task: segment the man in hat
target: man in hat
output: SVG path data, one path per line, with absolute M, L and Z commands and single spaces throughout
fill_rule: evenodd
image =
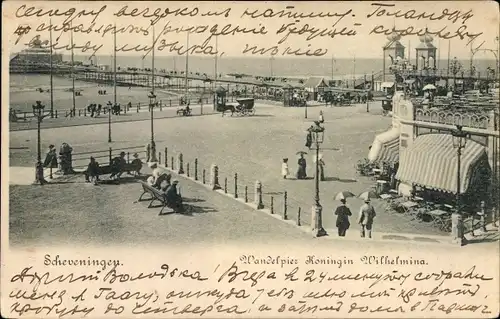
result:
M 365 203 L 361 206 L 359 213 L 358 224 L 360 225 L 361 237 L 364 238 L 366 234 L 369 238 L 371 238 L 372 227 L 374 219 L 376 215 L 376 213 L 373 207 L 370 203 L 370 198 L 366 198 Z
M 122 151 L 119 156 L 116 157 L 112 160 L 111 165 L 111 170 L 112 172 L 110 176 L 110 179 L 114 179 L 118 180 L 121 176 L 123 172 L 123 170 L 126 164 L 125 156 L 125 152 Z
M 143 164 L 140 158 L 138 153 L 134 153 L 133 156 L 134 158 L 131 163 L 132 167 L 134 167 L 134 171 L 137 175 L 141 176 L 140 171 L 142 168 Z
M 46 155 L 46 157 L 43 165 L 44 167 L 57 168 L 58 166 L 56 149 L 54 145 L 52 143 L 50 146 L 49 144 L 49 149 Z
M 347 230 L 350 226 L 349 218 L 352 214 L 350 210 L 346 205 L 346 200 L 347 199 L 343 198 L 339 201 L 341 201 L 341 205 L 337 207 L 334 214 L 337 216 L 336 222 L 336 226 L 338 229 L 338 235 L 341 237 L 345 237 L 346 232 Z
M 165 195 L 167 202 L 167 206 L 172 209 L 176 212 L 182 212 L 182 199 L 180 195 L 178 194 L 177 190 L 178 180 L 174 180 L 171 185 L 167 187 L 165 191 Z

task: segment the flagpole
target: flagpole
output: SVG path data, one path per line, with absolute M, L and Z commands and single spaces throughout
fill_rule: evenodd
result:
M 71 24 L 71 67 L 72 85 L 72 89 L 73 95 L 72 99 L 73 103 L 73 112 L 72 110 L 73 116 L 76 116 L 76 109 L 75 90 L 75 85 L 74 66 L 74 51 L 73 47 L 74 45 L 73 40 L 73 36 L 72 21 Z
M 185 95 L 186 101 L 187 103 L 188 95 L 188 90 L 189 92 L 188 83 L 188 78 L 189 60 L 189 30 L 187 33 L 187 42 L 186 49 L 187 47 L 186 54 L 186 60 L 185 79 Z
M 52 32 L 52 24 L 50 19 L 50 115 L 52 119 L 54 117 L 53 100 L 53 51 Z

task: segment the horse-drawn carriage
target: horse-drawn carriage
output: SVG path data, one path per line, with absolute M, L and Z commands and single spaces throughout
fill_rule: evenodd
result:
M 223 117 L 226 111 L 230 111 L 232 117 L 235 112 L 238 115 L 243 115 L 241 116 L 250 115 L 255 115 L 254 101 L 255 103 L 254 98 L 241 98 L 236 100 L 237 103 L 223 103 L 217 104 L 217 111 L 222 112 Z

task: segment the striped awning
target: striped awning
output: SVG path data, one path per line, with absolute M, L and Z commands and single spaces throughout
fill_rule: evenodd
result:
M 399 140 L 400 134 L 399 129 L 392 128 L 391 130 L 387 131 L 376 136 L 368 154 L 368 160 L 371 162 L 386 162 L 393 163 L 399 161 Z
M 452 193 L 456 193 L 457 189 L 457 151 L 453 146 L 452 134 L 425 134 L 417 137 L 410 146 L 400 154 L 400 165 L 396 177 L 399 181 L 431 189 Z M 461 171 L 460 188 L 461 192 L 466 192 L 473 178 L 478 175 L 475 172 L 480 164 L 487 163 L 487 156 L 485 147 L 475 141 L 468 139 L 465 147 L 462 151 L 461 160 Z

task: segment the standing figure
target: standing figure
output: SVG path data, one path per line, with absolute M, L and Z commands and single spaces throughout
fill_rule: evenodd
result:
M 369 238 L 371 238 L 372 228 L 373 222 L 376 215 L 375 211 L 372 205 L 370 205 L 370 199 L 366 199 L 364 204 L 361 207 L 359 213 L 358 223 L 361 227 L 360 229 L 361 233 L 360 234 L 363 239 L 366 235 Z
M 64 175 L 75 173 L 74 172 L 72 168 L 72 148 L 69 144 L 64 142 L 61 145 L 59 153 L 61 169 Z
M 304 157 L 303 152 L 302 154 L 301 152 L 300 157 L 298 160 L 298 169 L 296 174 L 296 178 L 299 179 L 306 179 L 307 176 L 306 171 L 307 163 L 306 165 L 306 160 Z
M 350 227 L 349 216 L 353 215 L 352 214 L 350 210 L 346 205 L 346 199 L 344 198 L 339 201 L 341 201 L 341 205 L 337 207 L 334 214 L 337 216 L 336 225 L 338 229 L 338 234 L 340 237 L 344 237 L 348 228 Z
M 57 156 L 55 146 L 51 144 L 47 153 L 46 156 L 43 166 L 46 167 L 53 168 L 57 168 L 58 166 Z
M 319 123 L 322 123 L 320 124 L 324 123 L 324 120 L 323 111 L 320 111 L 319 114 Z
M 313 126 L 311 125 L 309 129 L 308 127 L 306 138 L 306 142 L 305 146 L 310 150 L 312 145 L 312 132 Z
M 289 174 L 288 159 L 289 158 L 284 158 L 282 163 L 281 172 L 284 179 L 286 179 Z

